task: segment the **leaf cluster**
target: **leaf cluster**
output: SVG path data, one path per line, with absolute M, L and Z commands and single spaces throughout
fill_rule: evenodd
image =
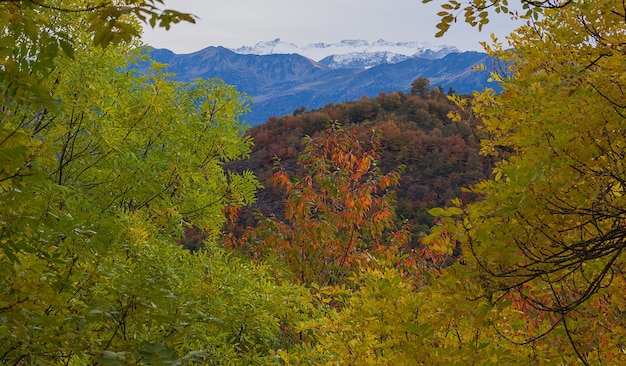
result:
M 250 231 L 235 245 L 255 256 L 270 257 L 276 256 L 277 263 L 284 263 L 294 274 L 297 280 L 306 283 L 316 282 L 324 285 L 344 282 L 348 275 L 368 260 L 368 253 L 384 252 L 388 250 L 395 255 L 405 239 L 402 233 L 393 235 L 398 243 L 388 244 L 387 236 L 394 225 L 394 193 L 388 189 L 398 184 L 401 169 L 383 174 L 378 166 L 377 139 L 375 135 L 367 137 L 369 141 L 360 139 L 356 133 L 343 130 L 338 124 L 319 136 L 305 138 L 305 148 L 298 160 L 306 172 L 302 177 L 292 178 L 281 168 L 274 175 L 274 184 L 286 191 L 285 220 L 278 220 L 271 217 L 261 221 L 258 227 Z
M 43 87 L 42 82 L 55 68 L 54 60 L 60 56 L 73 58 L 78 50 L 89 44 L 102 47 L 132 42 L 142 33 L 139 19 L 150 24 L 168 29 L 173 24 L 183 21 L 194 23 L 195 19 L 192 15 L 169 9 L 161 10 L 157 7 L 164 4 L 162 0 L 92 1 L 27 0 L 0 1 L 0 27 L 2 31 L 0 38 L 0 81 L 4 86 L 3 92 L 16 101 L 26 103 L 37 101 L 48 104 L 48 108 L 52 108 L 50 90 Z
M 435 36 L 442 37 L 450 28 L 453 23 L 456 23 L 459 17 L 473 27 L 477 27 L 480 32 L 484 25 L 488 24 L 490 18 L 496 14 L 510 14 L 511 18 L 516 19 L 518 18 L 538 20 L 545 10 L 565 8 L 576 2 L 572 0 L 521 0 L 519 1 L 522 6 L 522 13 L 515 9 L 515 4 L 510 5 L 508 0 L 472 0 L 465 2 L 454 0 L 445 0 L 441 6 L 441 11 L 436 14 L 441 20 L 436 26 L 438 30 Z M 434 1 L 432 0 L 422 0 L 422 3 L 426 4 Z

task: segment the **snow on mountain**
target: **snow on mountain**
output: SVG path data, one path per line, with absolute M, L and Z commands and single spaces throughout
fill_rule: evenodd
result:
M 236 53 L 246 55 L 246 54 L 259 55 L 282 54 L 292 54 L 296 53 L 302 55 L 301 50 L 298 46 L 292 43 L 283 42 L 279 37 L 275 39 L 270 41 L 259 42 L 253 46 L 243 46 L 239 48 L 230 50 Z
M 336 54 L 328 56 L 319 61 L 321 63 L 333 69 L 339 69 L 343 68 L 350 69 L 367 69 L 382 64 L 390 63 L 392 64 L 404 61 L 411 56 L 402 55 L 386 51 L 382 51 L 380 52 L 355 52 L 344 54 Z
M 279 38 L 269 41 L 260 42 L 252 46 L 243 46 L 232 51 L 239 54 L 250 54 L 259 55 L 296 53 L 316 61 L 322 60 L 330 56 L 343 55 L 345 60 L 352 61 L 359 58 L 363 60 L 367 55 L 380 60 L 383 54 L 387 63 L 399 62 L 408 57 L 418 57 L 432 59 L 441 58 L 450 53 L 461 52 L 455 47 L 440 45 L 434 45 L 422 42 L 389 42 L 382 39 L 372 42 L 361 40 L 343 40 L 337 43 L 315 43 L 300 47 L 296 44 L 283 41 Z

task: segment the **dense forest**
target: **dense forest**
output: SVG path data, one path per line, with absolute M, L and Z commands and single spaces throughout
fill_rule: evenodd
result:
M 248 169 L 254 172 L 264 188 L 257 191 L 257 200 L 252 207 L 241 209 L 238 228 L 227 227 L 228 231 L 239 231 L 246 226 L 255 225 L 257 215 L 283 217 L 284 192 L 273 184 L 273 177 L 278 166 L 294 175 L 303 174 L 297 163 L 298 156 L 304 151 L 304 136 L 314 137 L 323 132 L 334 123 L 357 135 L 359 140 L 366 143 L 375 137 L 380 144 L 376 148 L 379 154 L 378 166 L 384 173 L 402 167 L 398 186 L 394 188 L 396 195 L 396 219 L 398 225 L 405 221 L 409 223 L 415 247 L 421 233 L 427 232 L 433 224 L 434 217 L 427 213 L 429 209 L 450 204 L 450 200 L 459 197 L 467 203 L 472 199 L 472 194 L 460 190 L 490 176 L 493 167 L 489 158 L 479 154 L 480 145 L 478 136 L 467 125 L 453 122 L 448 117 L 448 113 L 458 108 L 439 87 L 430 88 L 427 78 L 425 89 L 407 94 L 402 92 L 382 93 L 375 98 L 364 97 L 358 101 L 329 105 L 318 110 L 308 111 L 304 107 L 296 109 L 292 115 L 271 118 L 264 124 L 252 128 L 246 133 L 254 142 L 249 158 L 228 164 L 230 168 L 238 172 Z
M 250 131 L 243 121 L 251 103 L 235 87 L 215 79 L 178 82 L 141 52 L 141 23 L 167 28 L 196 17 L 165 8 L 160 0 L 102 2 L 17 0 L 0 2 L 0 239 L 0 363 L 10 365 L 309 365 L 620 365 L 626 363 L 626 194 L 626 74 L 625 69 L 626 3 L 618 0 L 467 0 L 440 0 L 438 35 L 443 35 L 459 20 L 479 29 L 493 17 L 513 15 L 528 22 L 508 36 L 506 45 L 495 39 L 484 48 L 499 64 L 490 75 L 502 91 L 487 89 L 464 96 L 445 93 L 419 77 L 410 93 L 390 93 L 307 112 L 303 106 Z M 190 250 L 180 245 L 193 229 L 201 240 Z M 141 72 L 137 65 L 153 65 Z

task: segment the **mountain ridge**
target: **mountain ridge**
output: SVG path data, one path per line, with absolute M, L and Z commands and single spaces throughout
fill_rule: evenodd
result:
M 427 77 L 433 86 L 440 86 L 446 90 L 450 88 L 461 94 L 485 87 L 489 74 L 488 70 L 472 71 L 473 66 L 480 63 L 488 64 L 490 60 L 488 54 L 472 51 L 457 53 L 449 53 L 441 58 L 433 59 L 410 57 L 394 63 L 378 63 L 366 68 L 344 67 L 335 67 L 298 54 L 270 54 L 266 55 L 240 54 L 221 46 L 211 46 L 193 53 L 179 55 L 165 49 L 152 49 L 148 52 L 155 61 L 168 64 L 165 70 L 176 74 L 175 79 L 182 81 L 191 81 L 197 78 L 219 78 L 230 84 L 235 85 L 239 91 L 251 97 L 253 101 L 252 112 L 246 116 L 247 123 L 254 126 L 263 123 L 270 117 L 289 114 L 298 108 L 316 109 L 329 104 L 359 99 L 364 96 L 373 97 L 381 93 L 399 91 L 408 92 L 411 87 L 411 82 L 418 77 Z

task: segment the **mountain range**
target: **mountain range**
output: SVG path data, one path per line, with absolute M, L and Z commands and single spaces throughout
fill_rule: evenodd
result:
M 175 79 L 182 81 L 190 81 L 199 78 L 220 78 L 253 99 L 252 112 L 246 116 L 247 124 L 254 125 L 264 123 L 269 117 L 289 114 L 299 108 L 316 109 L 328 104 L 360 99 L 364 96 L 373 97 L 381 93 L 397 91 L 409 92 L 412 81 L 419 77 L 427 77 L 433 86 L 440 86 L 446 90 L 452 89 L 458 93 L 467 93 L 487 86 L 488 70 L 474 71 L 472 67 L 480 63 L 490 66 L 493 62 L 486 53 L 472 52 L 461 52 L 454 48 L 445 46 L 430 47 L 416 42 L 403 42 L 393 43 L 382 40 L 370 42 L 359 40 L 347 40 L 334 44 L 316 43 L 301 48 L 293 44 L 275 40 L 233 50 L 222 47 L 209 47 L 190 54 L 176 54 L 166 49 L 149 49 L 153 60 L 170 65 L 165 69 L 176 74 Z
M 253 46 L 244 46 L 231 50 L 236 53 L 241 54 L 267 55 L 274 54 L 298 54 L 314 60 L 319 61 L 334 56 L 340 56 L 349 57 L 352 55 L 361 55 L 365 56 L 369 55 L 382 54 L 392 55 L 393 58 L 398 58 L 419 57 L 433 59 L 440 58 L 449 53 L 455 52 L 459 52 L 458 48 L 445 45 L 433 45 L 428 43 L 411 41 L 407 42 L 389 42 L 382 39 L 372 42 L 364 40 L 345 40 L 335 43 L 314 43 L 301 47 L 293 43 L 287 42 L 279 38 L 269 41 L 259 42 Z

